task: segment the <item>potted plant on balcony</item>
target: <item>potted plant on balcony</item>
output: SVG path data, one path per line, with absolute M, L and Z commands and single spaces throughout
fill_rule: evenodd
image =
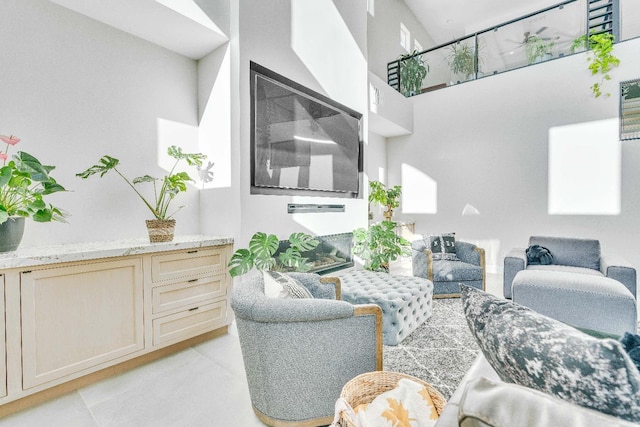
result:
M 402 191 L 401 186 L 397 185 L 391 188 L 387 188 L 384 184 L 378 181 L 369 181 L 370 191 L 368 198 L 369 203 L 375 203 L 387 209 L 383 212 L 383 216 L 387 221 L 391 221 L 395 208 L 399 207 L 400 203 L 400 198 Z
M 232 277 L 240 276 L 248 272 L 255 267 L 258 271 L 270 270 L 307 272 L 311 267 L 307 259 L 301 253 L 315 249 L 320 242 L 312 236 L 302 232 L 292 233 L 289 237 L 289 248 L 279 254 L 276 259 L 275 255 L 280 246 L 280 242 L 277 236 L 272 234 L 267 234 L 263 232 L 256 232 L 250 240 L 248 248 L 242 248 L 235 251 L 228 264 L 230 268 L 229 272 Z
M 422 88 L 422 83 L 429 70 L 428 64 L 423 60 L 422 55 L 419 55 L 417 50 L 415 50 L 410 54 L 401 55 L 399 59 L 400 65 L 400 78 L 401 92 L 404 96 L 409 97 L 420 93 Z
M 450 53 L 448 56 L 448 62 L 451 70 L 457 78 L 455 79 L 459 82 L 469 80 L 470 77 L 476 73 L 476 59 L 474 49 L 469 44 L 462 42 L 457 42 L 449 46 Z
M 65 218 L 68 214 L 63 210 L 45 202 L 45 197 L 56 192 L 66 191 L 50 174 L 56 167 L 48 165 L 44 165 L 35 157 L 25 152 L 19 151 L 9 160 L 8 149 L 20 142 L 20 137 L 0 135 L 0 140 L 6 144 L 5 149 L 0 151 L 0 160 L 2 164 L 0 171 L 0 252 L 14 251 L 18 248 L 23 236 L 25 218 L 29 217 L 36 222 L 44 222 L 55 221 L 66 222 Z
M 161 179 L 146 175 L 135 178 L 132 182 L 123 175 L 117 168 L 120 161 L 110 156 L 104 155 L 97 164 L 82 172 L 75 175 L 79 177 L 85 179 L 93 175 L 98 174 L 102 177 L 110 171 L 115 171 L 133 190 L 149 209 L 156 219 L 146 220 L 149 236 L 151 242 L 165 242 L 173 240 L 175 221 L 172 216 L 185 206 L 178 207 L 175 211 L 169 212 L 170 204 L 178 193 L 187 191 L 187 182 L 193 181 L 186 172 L 173 172 L 180 161 L 184 161 L 190 166 L 200 167 L 207 156 L 200 153 L 183 153 L 181 148 L 176 146 L 170 146 L 167 154 L 176 160 L 169 173 Z M 151 202 L 139 192 L 135 185 L 141 183 L 152 183 L 154 198 Z M 158 181 L 161 183 L 158 189 Z
M 530 35 L 525 42 L 525 51 L 528 62 L 528 64 L 532 64 L 550 59 L 552 55 L 552 50 L 555 45 L 555 40 L 546 40 L 535 35 Z

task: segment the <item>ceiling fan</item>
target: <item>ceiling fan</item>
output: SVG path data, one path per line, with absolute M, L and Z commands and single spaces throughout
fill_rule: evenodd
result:
M 522 41 L 511 40 L 510 38 L 505 40 L 509 42 L 518 44 L 518 46 L 514 48 L 500 53 L 501 55 L 508 54 L 513 54 L 517 50 L 522 48 L 526 46 L 528 42 L 538 39 L 547 41 L 550 40 L 558 40 L 560 36 L 550 37 L 540 37 L 539 35 L 545 31 L 549 27 L 543 26 L 533 33 L 529 31 L 524 31 Z

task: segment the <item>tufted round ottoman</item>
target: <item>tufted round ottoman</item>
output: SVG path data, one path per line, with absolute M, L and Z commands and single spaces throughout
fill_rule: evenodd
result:
M 431 316 L 432 312 L 432 301 L 433 285 L 431 281 L 418 277 L 394 275 L 365 271 L 352 271 L 340 276 L 342 295 L 342 299 L 353 304 L 377 304 L 383 310 L 383 345 L 396 345 L 406 337 Z

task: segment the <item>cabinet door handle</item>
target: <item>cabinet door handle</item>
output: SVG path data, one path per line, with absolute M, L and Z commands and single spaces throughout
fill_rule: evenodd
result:
M 199 280 L 197 279 L 192 279 L 188 280 L 188 282 L 196 282 Z
M 195 311 L 199 309 L 199 307 L 195 307 L 188 310 L 189 311 Z
M 197 253 L 199 251 L 197 250 L 191 250 L 186 252 L 189 254 Z

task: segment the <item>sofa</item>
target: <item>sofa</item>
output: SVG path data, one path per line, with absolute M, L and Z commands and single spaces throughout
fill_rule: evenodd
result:
M 611 254 L 602 254 L 599 240 L 578 238 L 539 236 L 530 236 L 529 241 L 529 247 L 537 245 L 549 250 L 552 256 L 551 262 L 547 264 L 541 263 L 534 264 L 528 260 L 525 248 L 516 248 L 509 251 L 504 259 L 503 290 L 504 298 L 512 298 L 512 287 L 513 281 L 518 272 L 525 270 L 533 270 L 553 272 L 566 272 L 592 275 L 614 279 L 623 284 L 636 299 L 636 271 L 632 265 L 621 257 Z
M 468 371 L 441 414 L 435 427 L 554 427 L 627 427 L 640 425 L 640 373 L 617 340 L 596 338 L 513 302 L 464 286 L 462 292 L 463 305 L 469 326 L 481 349 L 481 353 Z

